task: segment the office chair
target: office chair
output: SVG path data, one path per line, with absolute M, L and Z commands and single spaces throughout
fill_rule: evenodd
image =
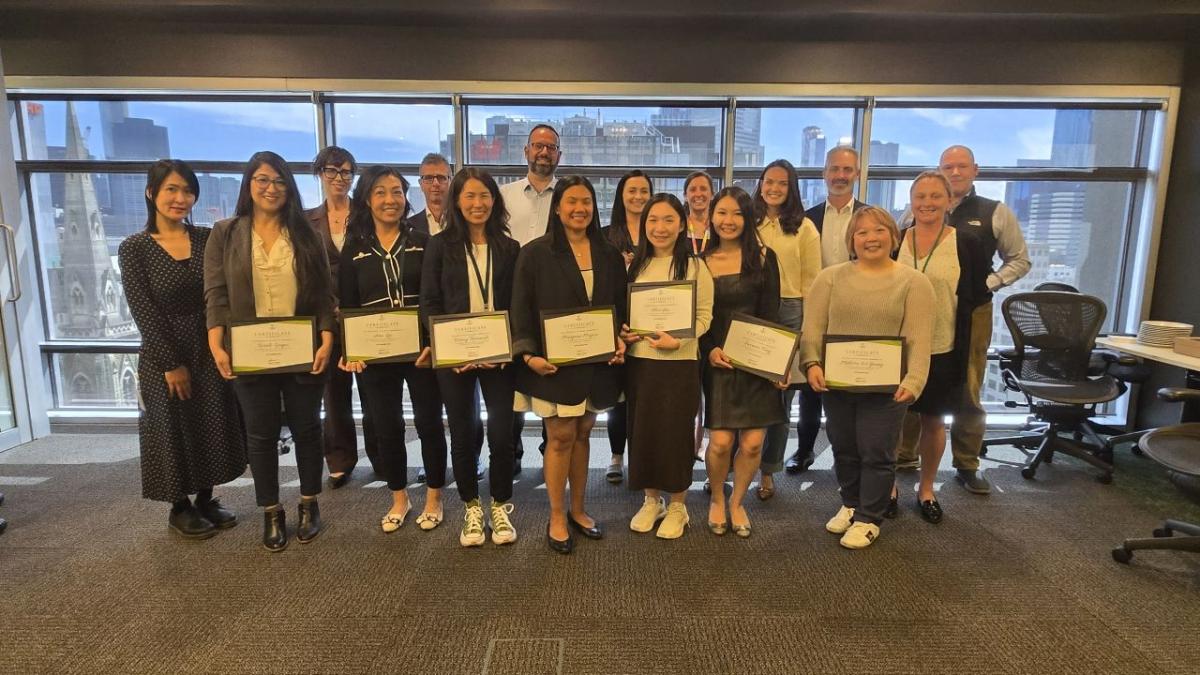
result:
M 1104 450 L 1104 441 L 1089 420 L 1095 413 L 1095 406 L 1115 399 L 1125 391 L 1125 385 L 1106 372 L 1109 366 L 1124 359 L 1117 354 L 1101 353 L 1104 371 L 1093 375 L 1091 366 L 1095 340 L 1106 314 L 1104 302 L 1092 296 L 1065 291 L 1035 291 L 1011 295 L 1002 303 L 1002 313 L 1015 345 L 1003 358 L 1002 376 L 1007 388 L 1023 393 L 1039 430 L 1004 439 L 987 439 L 986 445 L 1014 445 L 1023 449 L 1038 449 L 1021 471 L 1023 477 L 1032 480 L 1040 463 L 1053 461 L 1055 452 L 1078 458 L 1102 471 L 1098 479 L 1103 483 L 1111 483 L 1113 465 L 1097 454 Z
M 1181 476 L 1200 478 L 1200 423 L 1184 423 L 1148 431 L 1139 442 L 1145 454 L 1172 472 L 1173 482 L 1179 485 L 1177 478 Z M 1119 563 L 1130 563 L 1134 550 L 1179 550 L 1200 552 L 1200 525 L 1176 520 L 1165 520 L 1162 527 L 1154 529 L 1151 538 L 1127 539 L 1119 546 L 1112 550 L 1112 558 Z M 1200 390 L 1183 388 L 1163 388 L 1158 391 L 1159 399 L 1171 402 L 1200 401 Z M 1175 537 L 1175 532 L 1180 532 L 1189 536 Z

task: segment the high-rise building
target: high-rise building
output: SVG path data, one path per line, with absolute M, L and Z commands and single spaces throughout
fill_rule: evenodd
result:
M 800 166 L 807 167 L 814 167 L 823 166 L 826 150 L 826 138 L 823 130 L 816 126 L 807 126 L 802 130 Z M 807 208 L 823 200 L 826 190 L 822 180 L 803 180 L 801 184 L 801 195 L 803 204 Z
M 895 200 L 896 190 L 896 182 L 892 180 L 868 181 L 867 197 L 866 202 L 880 207 L 892 212 L 895 217 L 899 218 L 904 209 L 903 205 L 898 205 Z M 894 142 L 884 142 L 873 140 L 870 145 L 870 153 L 869 160 L 872 165 L 887 166 L 896 166 L 899 162 L 899 144 Z

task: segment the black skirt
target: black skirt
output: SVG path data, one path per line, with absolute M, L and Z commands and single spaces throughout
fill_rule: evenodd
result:
M 700 383 L 695 360 L 663 360 L 627 357 L 627 424 L 629 451 L 628 487 L 632 490 L 656 489 L 671 493 L 685 492 L 692 483 L 695 436 L 694 424 L 700 398 Z
M 931 357 L 928 379 L 922 394 L 909 408 L 913 412 L 929 415 L 944 415 L 953 413 L 957 410 L 965 383 L 958 365 L 958 358 L 954 351 L 936 354 Z
M 717 368 L 705 363 L 703 380 L 705 401 L 704 426 L 709 429 L 754 429 L 767 427 L 785 422 L 783 393 L 766 379 L 741 370 Z

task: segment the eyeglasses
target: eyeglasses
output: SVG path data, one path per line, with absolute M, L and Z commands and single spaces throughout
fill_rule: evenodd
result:
M 261 191 L 265 191 L 272 186 L 278 191 L 283 192 L 287 190 L 288 186 L 287 182 L 281 178 L 272 179 L 264 175 L 257 175 L 252 178 L 255 187 Z
M 322 168 L 321 173 L 324 178 L 331 180 L 339 178 L 343 180 L 350 180 L 354 175 L 352 170 L 346 169 L 340 170 L 334 167 L 327 167 Z
M 429 174 L 420 176 L 420 181 L 429 184 L 435 183 L 440 184 L 445 184 L 449 182 L 451 176 L 444 174 Z
M 529 145 L 536 153 L 540 152 L 544 150 L 553 153 L 557 153 L 559 150 L 559 145 L 538 142 L 534 142 Z

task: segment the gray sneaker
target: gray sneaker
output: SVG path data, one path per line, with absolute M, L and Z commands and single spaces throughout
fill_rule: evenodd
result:
M 956 480 L 969 492 L 980 495 L 985 495 L 990 494 L 992 488 L 990 482 L 975 470 L 958 469 L 956 472 Z

